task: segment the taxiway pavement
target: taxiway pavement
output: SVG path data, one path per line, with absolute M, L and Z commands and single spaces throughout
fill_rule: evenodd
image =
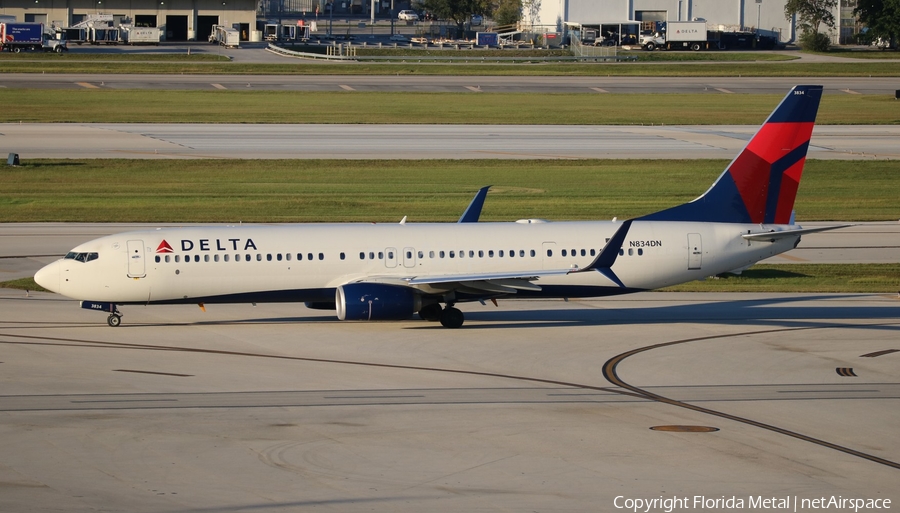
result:
M 694 159 L 709 158 L 732 159 L 745 145 L 759 127 L 739 125 L 679 126 L 521 125 L 326 125 L 304 124 L 278 125 L 264 124 L 64 124 L 42 123 L 28 124 L 0 123 L 0 145 L 5 153 L 18 153 L 21 159 L 46 158 L 215 159 L 219 158 L 256 159 L 573 159 L 589 158 Z M 814 128 L 808 158 L 846 160 L 880 160 L 900 158 L 900 126 L 840 125 L 821 125 Z
M 578 512 L 615 511 L 624 499 L 670 497 L 740 498 L 746 506 L 753 498 L 815 499 L 834 496 L 898 502 L 900 394 L 900 300 L 890 295 L 850 294 L 781 295 L 648 293 L 607 300 L 571 301 L 501 301 L 499 307 L 464 304 L 468 323 L 457 331 L 421 321 L 374 323 L 338 322 L 330 315 L 294 305 L 215 305 L 202 312 L 196 307 L 126 307 L 123 326 L 108 328 L 103 315 L 79 309 L 76 302 L 50 294 L 0 290 L 0 511 L 250 512 L 255 511 L 533 511 Z

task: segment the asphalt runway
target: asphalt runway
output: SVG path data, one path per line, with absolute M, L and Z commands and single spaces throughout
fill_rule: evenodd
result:
M 57 158 L 213 159 L 218 158 L 273 159 L 520 159 L 640 158 L 651 159 L 734 158 L 759 127 L 740 125 L 689 126 L 508 125 L 336 125 L 294 124 L 289 125 L 253 124 L 17 124 L 0 124 L 0 153 L 19 153 L 20 159 Z M 900 158 L 900 126 L 872 126 L 825 125 L 815 127 L 808 156 L 814 159 L 867 160 Z
M 761 94 L 782 95 L 797 84 L 820 84 L 825 86 L 825 94 L 887 95 L 893 98 L 896 90 L 900 89 L 900 81 L 893 77 L 650 77 L 497 76 L 477 75 L 473 76 L 347 75 L 213 75 L 191 74 L 187 75 L 145 74 L 67 74 L 5 73 L 0 76 L 0 88 L 59 89 L 97 89 L 220 90 L 224 89 L 251 90 L 363 92 L 466 92 L 474 94 L 491 92 L 502 93 L 576 93 L 595 94 L 618 93 Z M 290 65 L 293 59 L 282 58 Z M 263 51 L 249 49 L 246 53 Z

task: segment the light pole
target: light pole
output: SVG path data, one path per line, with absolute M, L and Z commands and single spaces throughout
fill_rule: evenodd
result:
M 756 32 L 757 38 L 759 35 L 759 31 L 761 15 L 761 8 L 762 0 L 756 0 L 756 1 L 758 8 L 758 17 L 756 27 Z

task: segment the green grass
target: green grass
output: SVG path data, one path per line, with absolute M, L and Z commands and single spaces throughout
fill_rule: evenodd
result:
M 791 264 L 781 265 L 759 264 L 739 275 L 726 274 L 702 281 L 697 281 L 662 289 L 666 291 L 691 292 L 744 292 L 777 293 L 781 292 L 800 293 L 890 293 L 896 295 L 900 289 L 900 264 Z
M 0 175 L 0 219 L 4 222 L 312 222 L 367 221 L 396 222 L 406 214 L 412 222 L 456 220 L 479 186 L 494 185 L 484 208 L 483 219 L 501 221 L 533 217 L 563 220 L 626 218 L 654 212 L 690 200 L 702 194 L 728 164 L 724 160 L 645 161 L 641 160 L 551 160 L 547 161 L 493 160 L 403 161 L 381 160 L 97 160 L 27 160 L 18 168 L 5 168 Z M 828 220 L 857 221 L 897 219 L 897 192 L 900 188 L 900 161 L 845 162 L 809 160 L 795 206 L 799 221 Z
M 0 282 L 0 288 L 34 291 L 45 292 L 49 292 L 34 281 L 33 277 L 24 278 Z
M 836 47 L 826 52 L 803 52 L 818 55 L 836 57 L 840 57 L 852 59 L 881 60 L 892 59 L 900 59 L 900 52 L 894 51 L 871 49 L 862 50 Z
M 219 91 L 210 91 L 134 90 L 80 90 L 0 89 L 0 122 L 145 122 L 168 123 L 190 122 L 221 123 L 340 123 L 363 124 L 417 123 L 458 124 L 632 124 L 760 124 L 784 95 L 668 94 L 541 94 L 519 93 L 514 94 L 354 92 Z M 824 95 L 817 119 L 818 124 L 900 124 L 900 103 L 886 95 Z

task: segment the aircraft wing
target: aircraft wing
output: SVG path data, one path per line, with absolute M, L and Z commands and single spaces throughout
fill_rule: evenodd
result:
M 544 276 L 556 276 L 593 271 L 601 273 L 620 287 L 626 287 L 611 269 L 633 221 L 624 221 L 590 266 L 582 268 L 548 269 L 528 271 L 495 272 L 466 274 L 448 274 L 404 277 L 388 276 L 371 276 L 357 281 L 360 282 L 373 282 L 413 287 L 428 293 L 461 289 L 468 292 L 498 294 L 511 294 L 521 290 L 541 291 L 541 287 L 533 282 Z
M 470 293 L 499 294 L 515 294 L 519 290 L 540 291 L 541 287 L 533 282 L 542 277 L 565 275 L 571 273 L 574 269 L 557 269 L 553 270 L 543 270 L 508 272 L 461 274 L 452 274 L 421 276 L 398 277 L 394 276 L 375 276 L 362 279 L 357 282 L 369 282 L 389 284 L 410 287 L 429 293 L 454 290 L 462 290 Z
M 770 231 L 744 234 L 742 238 L 752 241 L 765 241 L 772 242 L 784 238 L 793 237 L 806 234 L 819 232 L 843 228 L 853 226 L 852 224 L 846 224 L 844 225 L 829 226 L 823 227 L 791 229 L 779 231 L 774 230 Z

